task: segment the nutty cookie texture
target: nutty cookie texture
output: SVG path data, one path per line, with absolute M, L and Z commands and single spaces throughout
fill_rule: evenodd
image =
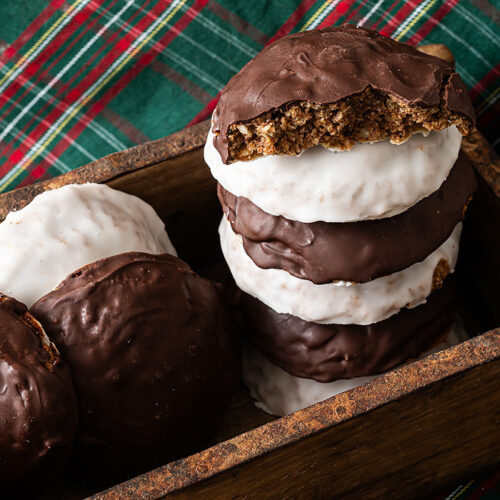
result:
M 309 31 L 285 37 L 268 46 L 231 79 L 224 89 L 213 116 L 214 144 L 224 163 L 251 160 L 259 156 L 272 154 L 295 155 L 315 145 L 340 149 L 349 149 L 356 143 L 389 139 L 393 143 L 405 142 L 412 133 L 443 129 L 454 124 L 464 136 L 469 133 L 474 124 L 475 116 L 465 85 L 449 63 L 419 51 L 415 48 L 382 36 L 371 30 L 346 24 L 340 27 Z

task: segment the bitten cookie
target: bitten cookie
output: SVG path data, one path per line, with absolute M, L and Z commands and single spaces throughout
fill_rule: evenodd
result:
M 433 130 L 439 130 L 454 124 L 464 136 L 470 131 L 474 123 L 474 112 L 464 84 L 452 66 L 441 59 L 425 54 L 410 46 L 382 36 L 375 31 L 346 24 L 342 26 L 304 32 L 283 37 L 267 47 L 245 66 L 224 88 L 213 117 L 214 144 L 225 163 L 251 159 L 261 155 L 278 154 L 295 155 L 315 145 L 344 149 L 349 149 L 355 142 L 367 142 L 388 139 L 396 144 L 407 140 L 412 133 Z

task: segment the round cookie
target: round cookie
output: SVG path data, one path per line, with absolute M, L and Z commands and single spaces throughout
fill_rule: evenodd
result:
M 294 376 L 313 379 L 325 383 L 340 379 L 348 379 L 382 373 L 412 358 L 416 358 L 449 329 L 455 315 L 456 283 L 452 276 L 446 280 L 442 288 L 429 296 L 426 303 L 412 309 L 405 309 L 385 320 L 369 325 L 356 325 L 318 324 L 304 321 L 294 316 L 277 313 L 258 300 L 246 294 L 240 294 L 237 310 L 247 339 L 273 363 Z
M 303 223 L 267 214 L 246 198 L 234 196 L 218 184 L 218 194 L 223 210 L 234 232 L 242 236 L 243 245 L 246 253 L 259 268 L 283 269 L 294 276 L 320 284 L 341 280 L 361 283 L 400 271 L 423 260 L 447 239 L 458 222 L 462 220 L 466 206 L 476 187 L 476 182 L 471 166 L 462 153 L 447 179 L 438 190 L 400 215 L 379 220 L 348 223 Z
M 415 134 L 403 144 L 395 145 L 385 141 L 369 144 L 357 144 L 349 151 L 334 151 L 318 146 L 305 151 L 299 156 L 269 155 L 247 162 L 236 162 L 229 165 L 224 164 L 213 144 L 213 134 L 209 132 L 203 155 L 213 176 L 228 191 L 237 196 L 246 197 L 267 213 L 307 223 L 319 221 L 332 222 L 349 222 L 383 218 L 398 215 L 437 190 L 447 177 L 458 157 L 462 138 L 457 128 L 453 126 L 438 132 L 430 132 L 427 136 Z
M 323 383 L 310 379 L 296 377 L 270 362 L 267 358 L 249 344 L 245 344 L 243 355 L 243 379 L 256 403 L 256 406 L 273 415 L 284 416 L 343 392 L 365 384 L 376 377 L 377 375 L 337 380 L 327 383 Z M 468 339 L 467 333 L 452 328 L 445 341 L 423 354 L 420 358 L 424 357 L 457 344 Z
M 61 358 L 58 351 L 48 338 L 39 323 L 20 302 L 0 294 L 0 476 L 3 496 L 12 491 L 17 498 L 24 493 L 37 492 L 56 478 L 71 455 L 78 414 L 76 396 L 69 368 Z
M 388 138 L 395 143 L 403 142 L 414 132 L 442 129 L 454 123 L 464 136 L 471 130 L 474 122 L 474 112 L 464 84 L 452 66 L 441 59 L 422 53 L 413 47 L 382 36 L 372 30 L 345 24 L 341 26 L 293 34 L 282 38 L 266 47 L 237 74 L 231 79 L 222 92 L 213 116 L 214 143 L 224 163 L 241 160 L 248 160 L 261 155 L 297 154 L 314 145 L 347 149 L 357 142 L 370 142 Z
M 258 299 L 279 313 L 291 314 L 306 321 L 325 324 L 333 323 L 365 325 L 381 321 L 395 314 L 401 309 L 406 307 L 411 308 L 423 303 L 432 290 L 439 288 L 446 275 L 453 271 L 457 259 L 462 223 L 457 224 L 449 238 L 437 249 L 423 260 L 401 271 L 366 282 L 357 284 L 341 281 L 324 284 L 315 284 L 307 280 L 298 278 L 281 269 L 262 269 L 256 266 L 244 250 L 241 237 L 233 232 L 229 223 L 224 216 L 219 227 L 222 251 L 236 284 L 241 290 Z
M 400 214 L 437 190 L 445 180 L 457 159 L 462 138 L 455 126 L 438 132 L 430 132 L 427 136 L 415 134 L 403 144 L 396 145 L 383 141 L 372 144 L 357 144 L 349 151 L 335 151 L 318 146 L 307 150 L 298 156 L 267 155 L 248 162 L 236 162 L 229 165 L 224 164 L 213 144 L 213 134 L 209 132 L 204 152 L 205 158 L 213 176 L 229 192 L 249 199 L 265 212 L 303 222 L 350 222 L 390 217 Z
M 72 368 L 80 406 L 80 423 L 76 443 L 76 460 L 84 468 L 99 476 L 118 478 L 146 470 L 202 448 L 214 435 L 229 405 L 234 387 L 238 382 L 238 346 L 229 326 L 220 286 L 197 275 L 183 261 L 171 255 L 153 255 L 142 253 L 126 253 L 98 261 L 75 271 L 53 291 L 38 301 L 32 308 Z
M 32 202 L 19 211 L 9 213 L 0 226 L 0 251 L 3 261 L 0 271 L 0 289 L 30 306 L 41 297 L 52 290 L 71 272 L 93 261 L 128 251 L 140 251 L 157 254 L 168 253 L 176 254 L 165 230 L 164 224 L 150 205 L 136 197 L 100 184 L 66 185 L 61 188 L 45 192 L 35 197 Z

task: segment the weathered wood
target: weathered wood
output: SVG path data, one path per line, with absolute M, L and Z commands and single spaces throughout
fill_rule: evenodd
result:
M 462 142 L 462 148 L 470 159 L 480 176 L 488 185 L 496 197 L 500 199 L 500 159 L 493 148 L 489 144 L 481 133 L 476 129 L 473 130 Z
M 422 498 L 439 488 L 469 479 L 500 462 L 500 453 L 498 443 L 500 439 L 498 409 L 500 405 L 498 390 L 498 378 L 500 374 L 500 361 L 496 361 L 492 366 L 475 368 L 448 381 L 442 385 L 433 385 L 410 396 L 381 407 L 359 419 L 351 419 L 336 427 L 331 427 L 322 433 L 307 438 L 208 480 L 165 497 L 191 500 L 211 498 L 350 498 L 354 500 L 374 498 Z M 476 411 L 486 399 L 492 404 L 482 412 Z
M 496 330 L 449 349 L 397 369 L 362 386 L 246 433 L 200 453 L 160 468 L 95 496 L 94 500 L 178 498 L 346 498 L 409 498 L 431 491 L 447 482 L 472 475 L 483 469 L 500 463 L 500 397 L 497 380 L 500 375 L 500 330 Z
M 500 325 L 500 289 L 498 283 L 500 275 L 500 159 L 479 132 L 475 131 L 463 141 L 462 148 L 470 158 L 477 172 L 478 189 L 466 214 L 457 270 L 462 282 L 462 290 L 468 309 L 475 319 L 476 326 L 469 325 L 469 330 L 477 334 Z

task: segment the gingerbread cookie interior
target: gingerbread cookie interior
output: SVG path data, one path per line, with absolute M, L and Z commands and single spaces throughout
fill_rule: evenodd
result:
M 388 139 L 395 144 L 402 143 L 414 133 L 441 130 L 454 124 L 464 136 L 470 131 L 472 125 L 470 120 L 448 110 L 443 101 L 438 106 L 428 107 L 408 104 L 389 94 L 385 95 L 368 88 L 363 92 L 332 104 L 318 104 L 308 101 L 295 101 L 266 112 L 250 120 L 230 125 L 228 129 L 228 148 L 230 161 L 248 161 L 263 155 L 298 155 L 303 151 L 317 145 L 348 151 L 356 142 L 371 142 Z

